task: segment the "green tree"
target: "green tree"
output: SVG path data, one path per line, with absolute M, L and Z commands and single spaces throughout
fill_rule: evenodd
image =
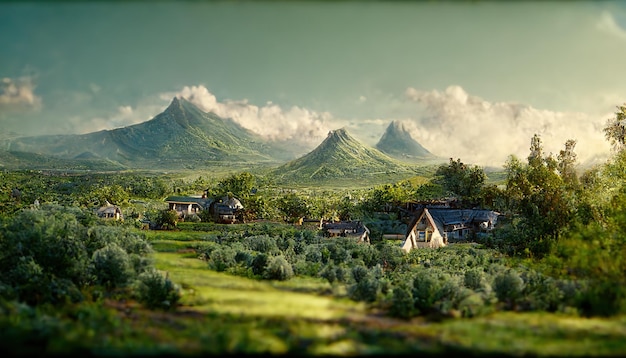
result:
M 456 161 L 450 158 L 448 165 L 443 165 L 439 166 L 435 173 L 435 178 L 433 182 L 442 186 L 446 192 L 458 197 L 464 202 L 471 204 L 477 202 L 480 198 L 480 194 L 487 177 L 483 169 L 478 166 L 465 164 L 458 159 Z
M 607 120 L 606 124 L 603 130 L 605 134 L 606 139 L 611 143 L 616 150 L 620 150 L 624 147 L 626 139 L 626 102 L 622 105 L 617 107 L 617 111 L 615 112 L 615 116 Z
M 302 218 L 310 214 L 310 209 L 306 199 L 296 193 L 291 192 L 286 194 L 278 200 L 277 206 L 279 210 L 283 215 L 285 221 L 290 222 L 295 222 Z

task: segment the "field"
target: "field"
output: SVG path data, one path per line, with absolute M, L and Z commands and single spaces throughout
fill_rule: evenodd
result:
M 621 316 L 609 319 L 580 317 L 574 314 L 535 312 L 530 313 L 496 312 L 483 317 L 430 321 L 420 318 L 405 320 L 386 317 L 366 305 L 341 297 L 341 288 L 333 287 L 324 279 L 297 278 L 287 281 L 260 281 L 207 269 L 206 263 L 184 248 L 195 243 L 188 241 L 157 239 L 152 244 L 164 251 L 155 253 L 156 265 L 183 288 L 183 312 L 193 312 L 213 323 L 218 316 L 226 324 L 254 327 L 254 331 L 245 337 L 233 337 L 227 352 L 265 353 L 280 354 L 289 353 L 351 356 L 377 354 L 439 354 L 460 353 L 474 355 L 492 354 L 518 356 L 524 355 L 543 356 L 622 356 L 626 351 L 626 318 Z M 246 348 L 239 347 L 238 339 L 246 339 Z

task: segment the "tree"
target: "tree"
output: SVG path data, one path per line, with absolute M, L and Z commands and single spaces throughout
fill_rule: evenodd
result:
M 448 165 L 440 165 L 435 173 L 434 183 L 441 185 L 448 193 L 459 197 L 461 201 L 472 203 L 476 202 L 480 197 L 481 191 L 487 177 L 484 171 L 481 167 L 463 164 L 460 159 L 454 160 L 451 157 Z
M 575 156 L 573 152 L 574 141 L 567 141 L 565 150 L 559 155 L 559 162 L 550 155 L 544 157 L 541 139 L 536 133 L 531 140 L 530 153 L 527 166 L 514 156 L 510 157 L 505 166 L 507 174 L 505 195 L 509 198 L 508 207 L 511 211 L 520 215 L 521 219 L 517 226 L 521 240 L 532 253 L 542 255 L 547 253 L 552 242 L 558 237 L 560 230 L 567 226 L 573 220 L 577 202 L 575 193 L 566 186 L 563 178 L 559 174 L 559 168 L 567 175 L 569 180 L 573 183 L 576 177 L 573 171 Z
M 308 204 L 304 198 L 295 193 L 288 193 L 278 200 L 278 209 L 283 215 L 286 221 L 291 222 L 295 222 L 300 219 L 310 214 L 310 210 Z
M 249 172 L 242 172 L 237 174 L 233 174 L 217 183 L 215 190 L 214 195 L 220 197 L 224 196 L 230 192 L 237 198 L 243 200 L 250 196 L 257 182 L 257 178 Z
M 607 120 L 605 128 L 603 130 L 605 134 L 606 139 L 610 142 L 617 151 L 621 150 L 624 146 L 626 142 L 626 103 L 620 106 L 617 106 L 617 110 L 614 117 Z

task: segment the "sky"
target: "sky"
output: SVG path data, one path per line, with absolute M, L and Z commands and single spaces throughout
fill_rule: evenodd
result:
M 305 152 L 320 144 L 330 130 L 342 128 L 366 145 L 374 146 L 392 120 L 403 121 L 414 139 L 435 155 L 483 166 L 501 166 L 511 155 L 526 160 L 534 133 L 541 137 L 545 152 L 557 155 L 568 139 L 575 139 L 579 164 L 602 161 L 612 153 L 602 129 L 626 98 L 626 4 L 618 1 L 414 1 L 392 2 L 356 1 L 317 2 L 309 1 L 161 1 L 152 2 L 134 1 L 10 1 L 0 2 L 0 135 L 81 134 L 145 122 L 164 110 L 175 96 L 183 96 L 205 110 L 231 119 L 269 139 L 297 141 Z

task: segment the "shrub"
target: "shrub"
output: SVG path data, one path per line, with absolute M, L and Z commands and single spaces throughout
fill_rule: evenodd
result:
M 109 289 L 123 286 L 133 277 L 135 273 L 132 267 L 131 261 L 128 254 L 120 247 L 116 243 L 111 243 L 100 249 L 95 251 L 92 257 L 91 264 L 91 273 L 95 275 L 97 284 L 103 285 Z
M 260 276 L 264 275 L 267 266 L 269 261 L 269 256 L 263 253 L 260 253 L 256 255 L 252 261 L 251 265 L 252 271 L 254 275 Z
M 524 287 L 524 281 L 516 271 L 511 269 L 495 277 L 493 287 L 495 293 L 498 300 L 499 301 L 504 303 L 506 308 L 517 309 L 517 304 L 522 295 Z
M 523 292 L 523 298 L 521 304 L 523 309 L 530 310 L 548 311 L 553 312 L 558 310 L 562 304 L 563 297 L 563 293 L 557 284 L 556 280 L 545 276 L 535 271 L 526 273 L 523 277 L 525 284 Z
M 415 315 L 414 300 L 413 296 L 411 292 L 411 287 L 405 284 L 406 285 L 395 286 L 392 292 L 391 305 L 389 312 L 390 316 L 407 319 L 412 317 Z
M 176 308 L 181 297 L 180 288 L 167 277 L 163 275 L 155 269 L 151 269 L 139 275 L 137 283 L 137 298 L 143 305 L 150 309 L 156 309 L 171 310 Z
M 276 280 L 284 281 L 289 279 L 293 277 L 294 273 L 291 264 L 282 256 L 277 256 L 271 258 L 267 266 L 265 273 L 266 278 Z
M 473 290 L 477 291 L 481 289 L 483 285 L 482 281 L 483 279 L 483 274 L 481 270 L 477 269 L 470 269 L 465 272 L 464 277 L 464 286 Z
M 220 272 L 223 272 L 232 267 L 237 263 L 235 259 L 236 253 L 233 249 L 227 246 L 223 246 L 216 249 L 211 252 L 208 257 L 208 265 L 210 269 Z

